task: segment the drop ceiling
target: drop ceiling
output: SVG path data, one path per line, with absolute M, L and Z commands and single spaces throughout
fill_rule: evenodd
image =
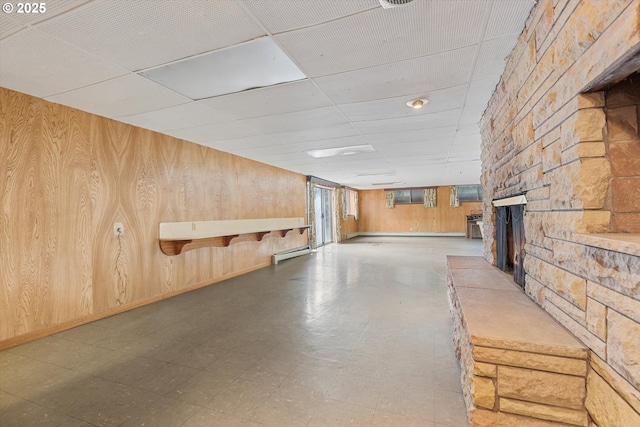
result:
M 390 187 L 411 187 L 478 183 L 480 174 L 480 118 L 505 66 L 505 59 L 512 49 L 534 4 L 533 0 L 415 0 L 403 6 L 385 9 L 378 0 L 92 0 L 49 0 L 45 14 L 0 14 L 0 86 L 303 174 L 312 175 L 359 189 L 380 188 L 381 183 L 398 182 Z M 236 46 L 262 42 L 284 54 L 301 72 L 293 81 L 200 99 L 190 81 L 151 79 L 159 70 L 184 68 L 191 59 L 222 58 Z M 235 59 L 213 69 L 231 68 L 231 74 L 242 75 L 251 68 L 267 74 L 262 67 Z M 420 110 L 409 109 L 405 103 L 415 98 L 426 98 L 430 102 Z M 307 151 L 334 149 L 340 155 L 312 158 Z M 339 148 L 368 145 L 374 150 L 354 151 Z M 211 71 L 212 85 L 224 77 Z

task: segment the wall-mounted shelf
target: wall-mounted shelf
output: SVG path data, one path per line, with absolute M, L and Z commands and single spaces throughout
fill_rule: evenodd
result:
M 262 241 L 266 236 L 271 235 L 285 237 L 289 231 L 297 230 L 301 234 L 310 227 L 304 224 L 304 218 L 267 218 L 265 219 L 230 220 L 160 223 L 159 235 L 160 247 L 163 253 L 170 256 L 177 255 L 183 252 L 204 247 L 226 247 L 234 243 L 253 241 Z

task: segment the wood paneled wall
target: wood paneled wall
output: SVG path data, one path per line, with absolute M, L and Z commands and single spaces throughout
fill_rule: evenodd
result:
M 50 333 L 268 265 L 272 253 L 307 244 L 307 234 L 289 233 L 286 238 L 268 238 L 261 242 L 244 242 L 225 248 L 203 248 L 170 258 L 160 251 L 158 240 L 159 222 L 291 217 L 305 217 L 305 177 L 297 174 L 5 89 L 0 89 L 0 348 Z M 114 222 L 124 223 L 124 236 L 113 235 Z
M 481 210 L 482 202 L 461 203 L 459 208 L 450 208 L 450 187 L 437 187 L 437 208 L 426 208 L 421 204 L 396 205 L 393 209 L 386 208 L 384 190 L 373 190 L 359 191 L 359 206 L 360 210 L 359 227 L 358 232 L 466 232 L 466 216 L 473 210 Z
M 357 220 L 353 215 L 348 215 L 346 220 L 341 220 L 341 230 L 340 241 L 345 241 L 351 236 L 355 234 L 359 231 L 359 225 L 360 216 Z

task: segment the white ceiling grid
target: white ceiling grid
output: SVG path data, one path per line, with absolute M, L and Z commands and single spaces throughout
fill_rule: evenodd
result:
M 346 123 L 327 127 L 306 129 L 301 131 L 276 133 L 270 135 L 286 143 L 293 143 L 311 141 L 316 141 L 328 139 L 360 135 L 360 132 L 350 123 Z
M 70 0 L 48 2 L 46 14 L 0 14 L 0 85 L 32 95 L 294 171 L 317 176 L 357 188 L 385 188 L 374 184 L 399 182 L 395 187 L 467 184 L 479 182 L 480 164 L 479 120 L 534 2 L 530 0 L 415 0 L 404 6 L 383 10 L 378 0 L 139 0 Z M 195 101 L 137 74 L 265 36 L 273 39 L 308 79 Z M 371 144 L 376 151 L 318 159 L 306 155 L 307 150 Z M 406 101 L 425 96 L 430 102 L 421 110 L 408 109 Z
M 8 36 L 25 28 L 26 27 L 19 22 L 13 20 L 7 17 L 2 18 L 4 19 L 0 19 L 0 40 Z
M 264 35 L 262 30 L 243 10 L 236 2 L 227 0 L 220 1 L 198 0 L 154 1 L 127 1 L 95 0 L 87 5 L 45 22 L 39 28 L 43 31 L 81 47 L 132 71 L 137 71 L 240 43 Z
M 347 1 L 341 0 L 304 1 L 298 0 L 278 0 L 278 4 L 274 6 L 273 1 L 265 0 L 241 0 L 246 6 L 272 34 L 290 30 L 302 28 L 328 22 L 364 11 L 380 7 L 379 0 L 351 0 Z
M 219 123 L 232 120 L 227 116 L 222 114 L 202 103 L 191 102 L 149 112 L 119 117 L 116 119 L 136 126 L 161 132 L 202 126 Z
M 362 135 L 357 135 L 348 137 L 329 139 L 306 142 L 301 142 L 289 145 L 296 148 L 296 151 L 301 151 L 306 152 L 306 151 L 327 149 L 331 148 L 348 147 L 363 145 L 368 145 L 369 141 Z
M 368 121 L 412 116 L 430 114 L 460 108 L 464 105 L 464 98 L 468 85 L 461 85 L 439 90 L 429 91 L 429 103 L 417 111 L 406 107 L 406 100 L 417 98 L 424 96 L 423 91 L 401 96 L 375 100 L 344 104 L 340 104 L 339 106 L 343 113 L 351 120 L 355 122 L 362 121 Z
M 11 37 L 0 41 L 0 50 L 2 58 L 6 56 L 11 58 L 11 65 L 0 60 L 0 84 L 34 96 L 43 98 L 124 75 L 128 73 L 126 69 L 100 59 L 83 50 L 58 39 L 44 35 L 38 30 L 27 28 Z
M 164 132 L 172 136 L 201 144 L 210 146 L 215 148 L 214 141 L 221 141 L 225 140 L 243 138 L 260 134 L 261 133 L 242 125 L 235 121 L 227 121 L 204 126 L 183 128 Z
M 99 115 L 109 117 L 116 117 L 136 114 L 190 102 L 191 100 L 151 81 L 135 74 L 127 74 L 120 77 L 52 96 L 45 99 L 58 103 L 78 108 Z
M 202 103 L 236 120 L 309 110 L 333 105 L 328 97 L 309 80 L 294 82 L 227 95 L 218 96 L 200 101 Z
M 17 21 L 26 26 L 35 24 L 52 18 L 65 12 L 67 12 L 89 2 L 90 0 L 65 0 L 61 1 L 45 2 L 45 13 L 40 13 L 40 9 L 37 13 L 17 13 L 17 5 L 14 5 L 14 13 L 5 15 L 7 19 L 13 20 Z

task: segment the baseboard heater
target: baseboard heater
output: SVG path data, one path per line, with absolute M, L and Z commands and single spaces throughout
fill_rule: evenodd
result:
M 392 237 L 405 237 L 409 236 L 420 237 L 464 237 L 466 233 L 462 232 L 358 232 L 353 234 L 348 234 L 347 237 L 349 239 L 360 236 L 369 236 Z
M 304 255 L 308 254 L 312 251 L 309 245 L 277 253 L 272 256 L 272 264 L 278 264 L 278 262 L 284 260 Z

